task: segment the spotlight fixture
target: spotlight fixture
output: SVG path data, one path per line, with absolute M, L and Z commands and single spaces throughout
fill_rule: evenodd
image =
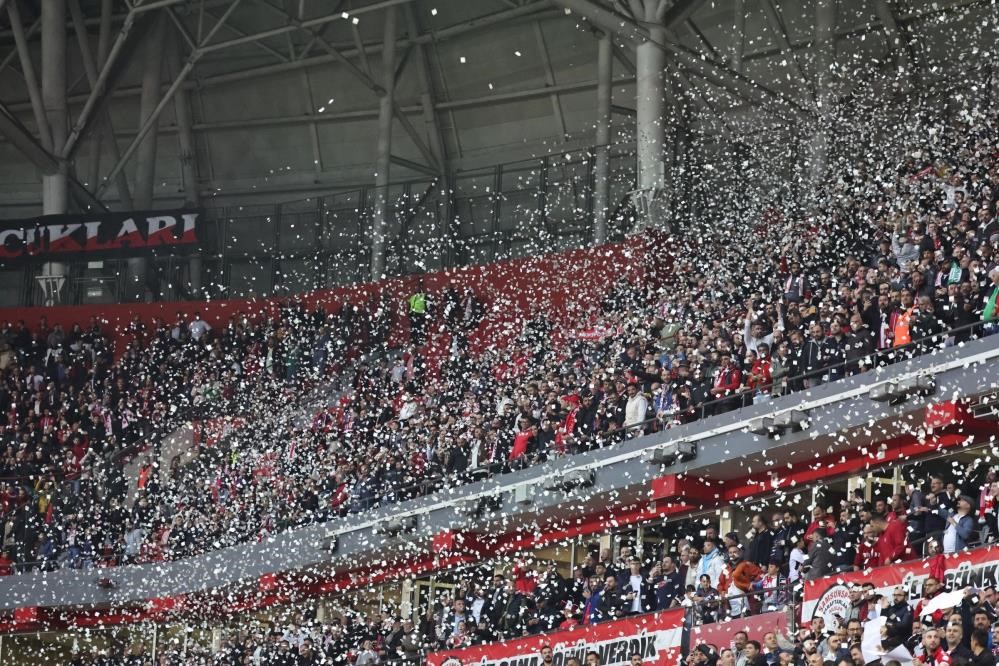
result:
M 935 392 L 936 386 L 934 378 L 928 375 L 923 375 L 915 377 L 881 384 L 871 389 L 867 396 L 873 401 L 884 402 L 901 401 L 912 395 L 928 396 Z
M 697 452 L 697 443 L 684 440 L 679 440 L 648 449 L 642 455 L 642 460 L 647 463 L 653 465 L 667 466 L 682 462 L 696 458 Z
M 415 531 L 417 524 L 417 516 L 406 516 L 408 517 L 394 518 L 378 524 L 374 530 L 376 534 L 388 536 L 397 536 L 403 533 L 409 533 Z

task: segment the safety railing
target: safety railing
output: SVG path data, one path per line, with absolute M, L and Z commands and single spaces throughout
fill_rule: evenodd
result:
M 943 349 L 946 341 L 967 334 L 968 340 L 984 336 L 986 327 L 994 327 L 988 334 L 999 332 L 999 325 L 978 321 L 970 324 L 914 339 L 908 344 L 876 351 L 858 358 L 829 364 L 786 378 L 789 387 L 801 386 L 776 396 L 768 395 L 767 401 L 796 393 L 843 378 L 910 359 L 924 354 Z M 731 412 L 754 404 L 754 394 L 747 391 L 702 402 L 682 412 L 672 412 L 662 416 L 656 415 L 637 423 L 625 426 L 608 435 L 593 434 L 580 440 L 572 453 L 605 448 L 631 437 L 667 430 L 674 423 L 683 424 L 702 420 L 718 414 Z M 356 511 L 363 511 L 385 504 L 426 495 L 439 490 L 486 479 L 529 466 L 521 461 L 489 461 L 461 474 L 450 475 L 444 474 L 432 475 L 385 493 L 394 499 L 377 498 L 359 503 Z M 729 414 L 727 418 L 739 420 L 736 415 Z M 826 379 L 829 375 L 838 375 L 833 380 Z
M 944 349 L 947 341 L 976 339 L 997 332 L 995 322 L 978 322 L 938 332 L 912 340 L 909 344 L 876 351 L 859 358 L 828 364 L 820 368 L 811 368 L 787 379 L 788 387 L 801 386 L 783 395 L 791 395 L 824 383 L 831 383 L 842 377 L 850 376 Z M 310 523 L 325 522 L 353 513 L 357 513 L 428 495 L 444 489 L 493 478 L 542 461 L 525 459 L 488 461 L 476 467 L 457 474 L 433 474 L 385 489 L 370 497 L 349 497 L 341 506 L 313 513 Z M 677 418 L 678 414 L 655 415 L 640 422 L 622 427 L 609 433 L 597 433 L 574 440 L 568 447 L 568 454 L 610 448 L 627 439 L 645 434 L 667 430 L 675 424 L 683 424 L 702 420 L 725 413 L 728 420 L 738 419 L 738 415 L 730 413 L 753 404 L 752 396 L 749 392 L 727 395 L 692 406 L 683 418 Z M 227 447 L 224 441 L 215 449 L 224 453 Z M 251 541 L 255 535 L 246 535 L 242 542 Z M 201 554 L 202 550 L 184 555 Z M 835 379 L 826 381 L 831 374 Z

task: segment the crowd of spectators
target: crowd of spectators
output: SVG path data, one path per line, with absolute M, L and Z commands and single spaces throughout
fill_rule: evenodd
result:
M 315 664 L 418 664 L 427 652 L 449 652 L 500 640 L 543 635 L 673 608 L 683 608 L 691 624 L 707 624 L 778 611 L 786 613 L 789 602 L 796 601 L 793 623 L 802 630 L 767 631 L 757 643 L 744 630 L 733 633 L 731 645 L 704 645 L 690 651 L 685 664 L 865 666 L 860 643 L 867 623 L 884 617 L 883 652 L 903 646 L 922 664 L 962 663 L 992 665 L 999 650 L 999 596 L 992 584 L 968 591 L 953 607 L 922 616 L 921 609 L 945 590 L 940 556 L 995 537 L 996 469 L 981 466 L 951 483 L 932 475 L 925 484 L 909 484 L 906 492 L 864 503 L 862 492 L 830 506 L 816 506 L 804 517 L 794 505 L 767 515 L 756 513 L 737 531 L 720 534 L 716 525 L 693 519 L 680 524 L 660 544 L 645 542 L 642 550 L 621 544 L 615 552 L 592 541 L 571 572 L 561 563 L 524 556 L 511 562 L 487 562 L 455 572 L 432 599 L 408 611 L 392 602 L 376 602 L 363 591 L 338 597 L 321 617 L 300 611 L 288 624 L 238 623 L 211 647 L 193 642 L 160 646 L 159 663 L 165 666 L 188 664 L 308 666 Z M 929 575 L 921 584 L 918 597 L 910 597 L 912 586 L 900 587 L 883 597 L 872 582 L 850 585 L 849 608 L 828 627 L 823 616 L 800 617 L 800 581 L 901 562 L 921 554 L 925 543 Z M 73 664 L 147 664 L 148 647 L 132 645 L 115 662 L 81 654 Z
M 0 573 L 38 567 L 107 565 L 121 562 L 139 551 L 145 538 L 134 531 L 172 518 L 152 502 L 159 497 L 159 475 L 146 465 L 135 501 L 130 503 L 124 466 L 137 456 L 155 456 L 154 442 L 186 419 L 252 412 L 261 405 L 279 402 L 293 411 L 332 359 L 349 357 L 346 344 L 360 324 L 349 309 L 330 317 L 291 305 L 274 317 L 257 323 L 244 313 L 232 318 L 222 331 L 213 331 L 197 312 L 192 318 L 179 314 L 172 325 L 156 319 L 148 328 L 137 318 L 129 325 L 127 346 L 116 361 L 102 323 L 93 317 L 85 329 L 75 325 L 67 334 L 60 325 L 49 326 L 43 317 L 36 331 L 29 331 L 22 322 L 0 324 L 0 402 L 3 406 L 0 469 Z
M 995 114 L 979 118 L 975 126 L 938 126 L 902 167 L 889 170 L 864 161 L 829 185 L 826 209 L 804 217 L 767 211 L 740 243 L 732 243 L 733 220 L 692 225 L 665 286 L 620 282 L 606 293 L 599 314 L 556 340 L 546 313 L 535 312 L 512 343 L 472 355 L 466 340 L 483 318 L 484 304 L 470 290 L 427 293 L 422 284 L 398 306 L 409 316 L 412 342 L 396 350 L 387 345 L 392 303 L 345 307 L 332 316 L 290 305 L 271 318 L 234 317 L 219 331 L 199 317 L 132 325 L 132 342 L 116 362 L 98 320 L 66 332 L 43 321 L 34 332 L 17 323 L 0 325 L 0 404 L 10 405 L 3 415 L 2 506 L 4 558 L 21 567 L 83 566 L 181 557 L 426 492 L 448 482 L 467 480 L 612 443 L 629 436 L 737 409 L 994 331 L 999 277 Z M 153 459 L 133 500 L 127 497 L 120 452 L 155 439 L 192 412 L 245 416 L 249 425 L 163 475 Z M 333 377 L 344 390 L 336 404 L 303 423 L 300 405 L 311 384 Z M 436 334 L 450 336 L 449 352 L 440 368 L 430 368 L 425 345 Z M 358 363 L 344 363 L 349 351 L 367 351 Z
M 618 283 L 604 297 L 599 313 L 557 341 L 546 313 L 533 313 L 513 342 L 473 355 L 466 342 L 486 310 L 474 293 L 416 291 L 401 304 L 410 321 L 412 342 L 396 350 L 388 345 L 389 303 L 344 308 L 333 315 L 291 304 L 274 317 L 237 316 L 215 331 L 200 317 L 132 324 L 130 344 L 116 360 L 99 320 L 67 331 L 42 321 L 33 331 L 16 322 L 0 324 L 2 573 L 40 567 L 85 567 L 183 557 L 423 493 L 439 487 L 614 443 L 623 438 L 722 413 L 995 332 L 999 289 L 998 147 L 994 112 L 971 125 L 933 126 L 899 168 L 862 160 L 828 184 L 824 209 L 801 216 L 768 211 L 757 226 L 717 217 L 687 229 L 666 285 Z M 469 581 L 412 620 L 349 614 L 316 630 L 231 638 L 231 658 L 266 663 L 314 663 L 285 655 L 297 650 L 364 665 L 429 647 L 456 647 L 687 604 L 704 623 L 782 606 L 797 579 L 866 568 L 926 553 L 953 552 L 996 535 L 996 481 L 989 476 L 957 479 L 952 489 L 940 478 L 869 507 L 853 497 L 802 520 L 793 510 L 754 518 L 750 535 L 698 533 L 654 555 L 625 553 L 619 562 L 598 553 L 565 580 L 553 569 Z M 820 622 L 785 647 L 743 645 L 738 654 L 695 649 L 688 663 L 856 663 L 854 623 L 892 614 L 886 639 L 921 642 L 927 664 L 947 662 L 958 645 L 973 651 L 968 663 L 991 663 L 975 649 L 996 644 L 980 633 L 995 622 L 994 589 L 963 602 L 955 615 L 903 621 L 905 608 L 857 590 L 857 614 L 828 636 Z M 130 500 L 122 462 L 191 416 L 243 416 L 248 424 L 162 474 L 153 460 Z M 308 391 L 335 378 L 336 404 L 302 419 Z M 452 340 L 441 368 L 430 368 L 426 346 L 435 334 Z

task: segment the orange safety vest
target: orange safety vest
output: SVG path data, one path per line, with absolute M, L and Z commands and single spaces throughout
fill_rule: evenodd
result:
M 912 342 L 910 330 L 910 321 L 912 314 L 912 308 L 899 314 L 897 318 L 893 329 L 894 345 L 896 347 L 907 345 Z

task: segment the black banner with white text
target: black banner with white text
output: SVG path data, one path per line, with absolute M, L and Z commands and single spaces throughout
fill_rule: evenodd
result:
M 32 260 L 49 261 L 90 260 L 151 254 L 175 254 L 195 249 L 199 242 L 199 225 L 203 215 L 200 210 L 185 210 L 69 215 L 53 215 L 21 220 L 0 221 L 0 266 L 14 264 Z

